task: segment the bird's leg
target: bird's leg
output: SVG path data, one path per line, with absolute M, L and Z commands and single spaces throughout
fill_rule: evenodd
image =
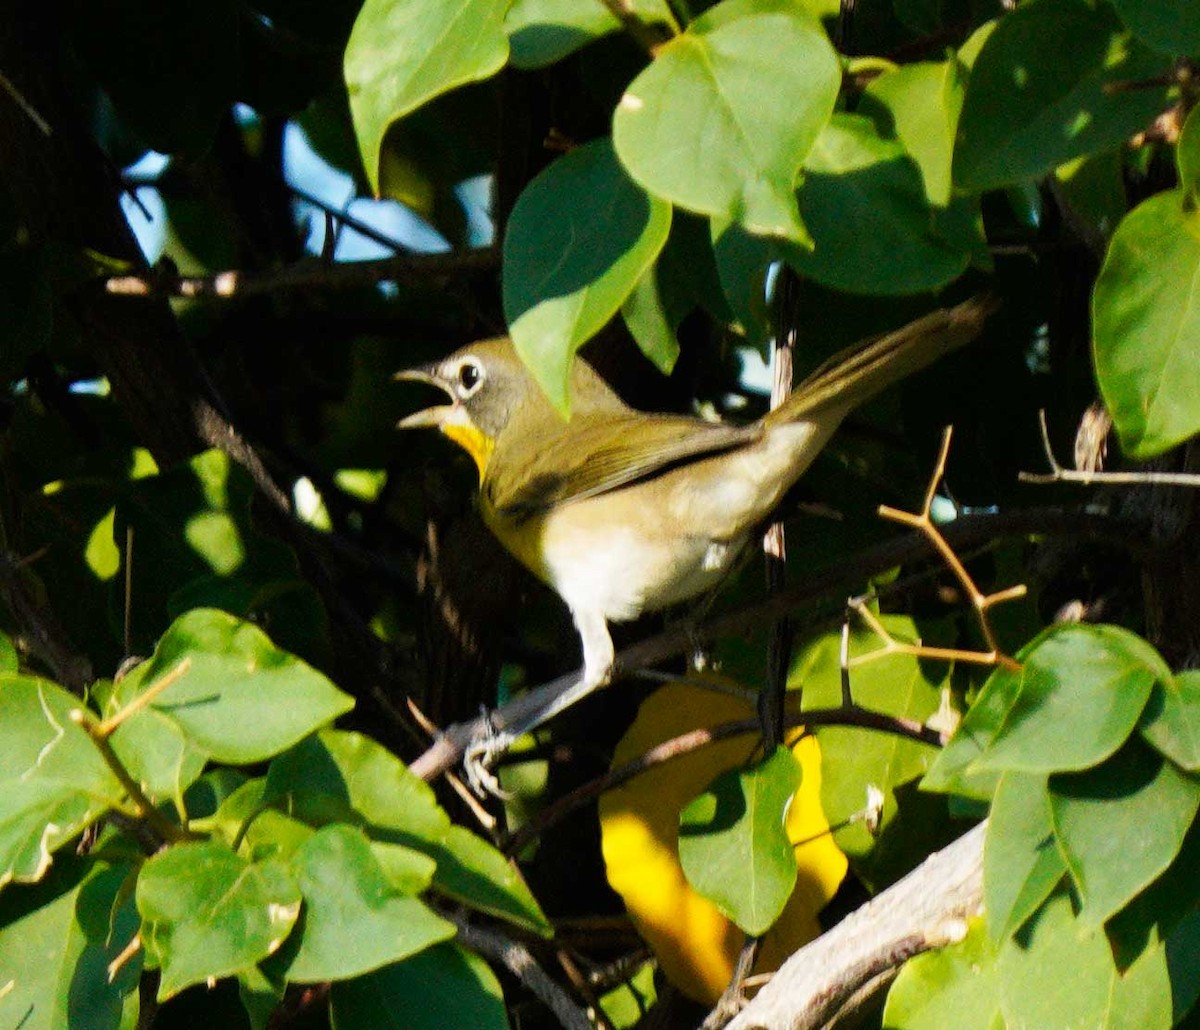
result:
M 491 793 L 497 793 L 492 787 L 496 782 L 490 768 L 511 746 L 514 741 L 544 724 L 594 691 L 608 684 L 612 677 L 615 658 L 615 650 L 604 614 L 594 611 L 573 611 L 574 622 L 582 640 L 583 666 L 581 677 L 536 711 L 501 730 L 494 731 L 467 749 L 464 760 L 470 782 L 474 785 L 482 785 Z

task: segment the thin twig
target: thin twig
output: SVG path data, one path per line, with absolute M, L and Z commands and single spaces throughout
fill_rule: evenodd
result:
M 48 137 L 52 136 L 53 132 L 51 125 L 16 87 L 7 76 L 0 72 L 0 86 L 11 98 L 26 116 L 44 136 Z
M 1019 663 L 1000 648 L 987 614 L 988 608 L 1025 595 L 1026 587 L 1019 585 L 988 595 L 980 590 L 931 517 L 931 510 L 937 489 L 943 478 L 952 438 L 952 426 L 944 430 L 941 446 L 929 481 L 921 511 L 915 514 L 884 505 L 878 509 L 881 517 L 919 530 L 925 535 L 969 597 L 975 610 L 980 629 L 988 649 L 984 654 L 940 648 L 921 648 L 915 651 L 910 649 L 921 645 L 902 645 L 894 641 L 885 633 L 881 633 L 886 645 L 882 651 L 860 657 L 867 661 L 874 655 L 899 651 L 937 659 L 972 661 L 1015 669 L 1019 668 Z M 860 605 L 859 614 L 868 619 L 865 606 Z
M 656 56 L 663 45 L 670 37 L 678 33 L 678 26 L 672 23 L 667 25 L 668 32 L 665 36 L 656 26 L 642 21 L 633 3 L 629 0 L 598 0 L 602 5 L 611 13 L 628 35 L 652 57 Z
M 1119 485 L 1151 485 L 1174 486 L 1193 488 L 1200 487 L 1200 474 L 1190 473 L 1174 473 L 1155 471 L 1133 471 L 1113 472 L 1078 470 L 1063 467 L 1055 457 L 1050 439 L 1044 410 L 1039 410 L 1039 422 L 1044 452 L 1051 470 L 1049 473 L 1018 472 L 1019 481 L 1038 484 L 1046 484 L 1062 482 L 1078 483 L 1084 485 L 1100 484 Z
M 701 1030 L 721 1030 L 746 1004 L 746 984 L 758 953 L 761 938 L 748 935 L 742 945 L 729 983 L 718 1000 L 701 1025 Z
M 182 276 L 168 269 L 157 269 L 146 273 L 114 276 L 104 280 L 105 290 L 111 294 L 126 296 L 150 296 L 221 300 L 247 297 L 296 288 L 349 289 L 391 281 L 420 283 L 465 272 L 495 269 L 499 260 L 497 248 L 479 248 L 470 250 L 423 254 L 402 254 L 379 260 L 328 264 L 318 259 L 306 259 L 278 270 L 261 272 L 225 271 L 197 277 Z
M 186 656 L 179 663 L 137 695 L 129 704 L 111 716 L 95 724 L 95 732 L 106 739 L 122 724 L 135 714 L 148 706 L 168 688 L 180 679 L 191 668 L 192 660 L 191 656 Z
M 73 709 L 69 714 L 71 721 L 80 726 L 88 735 L 132 802 L 139 817 L 165 842 L 180 842 L 194 838 L 186 830 L 167 819 L 132 777 L 113 750 L 106 735 L 99 730 L 99 725 L 89 712 L 83 709 Z
M 502 965 L 541 1001 L 547 1006 L 566 1030 L 592 1030 L 592 1025 L 586 1014 L 562 988 L 542 968 L 524 945 L 505 936 L 497 930 L 473 925 L 461 914 L 452 911 L 439 913 L 456 925 L 461 943 L 484 957 Z
M 653 768 L 720 742 L 755 733 L 760 723 L 755 717 L 693 730 L 664 741 L 630 761 L 575 789 L 544 808 L 501 843 L 501 849 L 510 854 L 517 854 L 534 839 L 572 812 L 601 794 L 620 786 Z M 785 727 L 848 726 L 872 730 L 939 747 L 945 744 L 944 735 L 914 720 L 882 713 L 852 705 L 848 708 L 815 709 L 788 713 L 784 719 Z

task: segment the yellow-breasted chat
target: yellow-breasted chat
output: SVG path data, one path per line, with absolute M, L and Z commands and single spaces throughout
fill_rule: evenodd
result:
M 428 382 L 447 393 L 451 402 L 414 413 L 399 423 L 400 428 L 435 427 L 470 453 L 480 473 L 479 503 L 483 520 L 505 547 L 567 602 L 581 638 L 584 662 L 583 677 L 540 722 L 611 679 L 615 652 L 607 625 L 671 606 L 708 592 L 728 573 L 742 551 L 849 412 L 890 385 L 975 338 L 993 307 L 991 298 L 979 297 L 927 315 L 891 333 L 841 351 L 798 385 L 784 404 L 749 425 L 720 424 L 684 415 L 646 413 L 629 408 L 584 359 L 575 358 L 571 374 L 571 416 L 566 420 L 554 410 L 506 337 L 474 343 L 431 365 L 399 373 L 398 378 Z

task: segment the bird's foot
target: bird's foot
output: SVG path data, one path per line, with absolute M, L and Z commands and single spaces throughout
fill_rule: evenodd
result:
M 494 769 L 499 760 L 507 753 L 516 739 L 511 733 L 496 729 L 489 717 L 485 734 L 468 745 L 463 755 L 463 765 L 470 788 L 481 798 L 491 796 L 503 801 L 511 800 L 513 795 L 503 788 Z

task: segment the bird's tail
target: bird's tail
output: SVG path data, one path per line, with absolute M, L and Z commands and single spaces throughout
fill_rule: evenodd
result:
M 801 420 L 835 406 L 844 414 L 894 383 L 920 370 L 940 357 L 964 345 L 977 336 L 987 318 L 999 305 L 992 294 L 981 294 L 952 308 L 934 311 L 889 334 L 853 345 L 833 356 L 796 387 L 785 403 L 767 415 L 763 421 L 769 425 Z

